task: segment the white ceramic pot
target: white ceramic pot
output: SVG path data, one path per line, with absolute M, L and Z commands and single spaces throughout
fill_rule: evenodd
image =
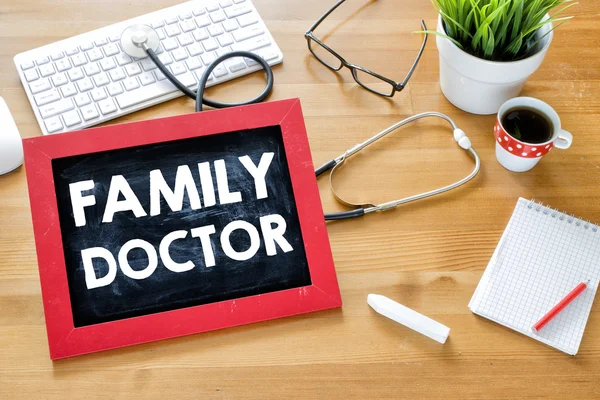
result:
M 441 89 L 447 99 L 458 108 L 474 114 L 496 114 L 503 103 L 519 94 L 529 76 L 535 72 L 541 64 L 550 46 L 553 36 L 552 31 L 539 42 L 537 52 L 532 56 L 522 60 L 511 62 L 492 62 L 472 56 L 459 48 L 451 41 L 436 35 L 436 43 L 439 51 L 440 69 L 440 83 Z M 538 30 L 537 35 L 542 36 L 552 29 L 552 24 L 548 23 Z M 439 15 L 437 31 L 446 35 L 441 17 Z M 550 18 L 547 14 L 544 19 Z

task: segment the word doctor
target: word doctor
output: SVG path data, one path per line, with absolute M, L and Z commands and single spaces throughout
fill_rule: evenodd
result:
M 179 273 L 191 270 L 196 266 L 191 260 L 183 263 L 173 261 L 168 250 L 173 242 L 187 237 L 189 231 L 177 230 L 167 234 L 161 241 L 157 251 L 154 245 L 142 239 L 133 239 L 126 242 L 119 251 L 116 259 L 110 251 L 102 247 L 95 247 L 82 250 L 81 254 L 87 288 L 92 289 L 109 285 L 115 280 L 117 272 L 117 264 L 127 277 L 138 280 L 144 279 L 152 275 L 158 266 L 158 253 L 164 266 L 172 272 Z M 182 211 L 185 193 L 188 197 L 190 208 L 196 210 L 202 207 L 198 190 L 189 166 L 181 165 L 177 170 L 173 190 L 166 182 L 160 169 L 150 171 L 150 217 L 161 214 L 161 197 L 165 200 L 171 212 Z M 225 255 L 234 260 L 243 261 L 251 259 L 259 250 L 261 241 L 258 229 L 247 221 L 235 220 L 226 225 L 220 233 L 220 243 Z M 112 223 L 115 214 L 123 212 L 132 212 L 137 219 L 148 215 L 127 181 L 122 175 L 114 175 L 111 179 L 106 205 L 101 223 Z M 292 251 L 292 247 L 284 237 L 286 226 L 286 220 L 279 214 L 272 214 L 258 218 L 267 256 L 277 255 L 276 243 L 286 253 Z M 83 191 L 93 190 L 95 186 L 93 179 L 73 183 L 69 185 L 70 195 L 75 225 L 81 227 L 87 224 L 84 208 L 96 205 L 96 197 L 92 194 L 83 195 Z M 259 164 L 255 165 L 248 156 L 238 157 L 239 161 L 253 178 L 257 200 L 267 198 L 266 175 L 275 153 L 266 152 L 262 154 Z M 214 161 L 214 166 L 219 205 L 242 202 L 241 192 L 230 192 L 225 161 L 221 159 Z M 208 225 L 190 229 L 191 237 L 198 238 L 201 245 L 206 267 L 212 267 L 216 264 L 210 236 L 216 233 L 215 225 Z M 209 162 L 198 163 L 198 168 L 203 197 L 204 207 L 209 207 L 217 204 L 214 184 Z M 141 249 L 147 253 L 148 266 L 141 270 L 133 270 L 128 261 L 128 253 L 134 249 Z M 238 251 L 231 246 L 230 235 L 237 230 L 244 230 L 250 239 L 250 247 L 243 251 Z M 93 259 L 103 258 L 108 265 L 108 273 L 102 277 L 97 277 L 93 265 Z

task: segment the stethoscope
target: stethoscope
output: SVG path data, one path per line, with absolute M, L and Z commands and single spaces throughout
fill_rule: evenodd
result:
M 440 194 L 459 187 L 466 183 L 476 176 L 480 168 L 480 158 L 471 145 L 470 139 L 456 125 L 450 117 L 437 112 L 425 112 L 405 119 L 387 128 L 364 142 L 354 146 L 338 157 L 329 161 L 315 170 L 317 177 L 331 169 L 329 182 L 332 193 L 338 202 L 353 209 L 348 211 L 324 214 L 326 221 L 354 218 L 376 211 L 386 211 L 395 208 L 400 205 Z M 353 203 L 340 198 L 333 185 L 333 174 L 341 168 L 347 159 L 393 131 L 407 124 L 426 117 L 439 117 L 449 122 L 453 130 L 454 138 L 460 147 L 469 152 L 475 162 L 475 166 L 472 172 L 462 179 L 452 184 L 427 192 L 379 204 L 367 203 Z M 206 67 L 198 83 L 196 92 L 190 89 L 179 81 L 160 60 L 155 52 L 159 45 L 160 40 L 157 32 L 151 26 L 140 24 L 129 26 L 122 34 L 120 43 L 123 51 L 131 57 L 140 58 L 148 56 L 171 83 L 189 97 L 196 100 L 196 112 L 201 112 L 203 103 L 214 108 L 223 108 L 239 106 L 257 103 L 262 101 L 269 95 L 273 88 L 273 73 L 271 67 L 262 57 L 247 51 L 234 51 L 218 57 Z M 257 97 L 241 103 L 223 103 L 204 98 L 204 92 L 211 73 L 221 62 L 234 57 L 243 57 L 251 59 L 261 65 L 267 75 L 267 83 L 265 89 Z
M 369 213 L 377 211 L 385 211 L 396 208 L 397 206 L 443 193 L 459 187 L 466 183 L 476 176 L 480 169 L 480 159 L 477 153 L 473 148 L 470 140 L 462 130 L 458 128 L 452 119 L 444 114 L 436 112 L 425 112 L 407 118 L 389 127 L 365 141 L 352 147 L 338 157 L 325 163 L 325 164 L 315 170 L 317 177 L 331 169 L 329 180 L 330 188 L 336 200 L 346 206 L 354 208 L 348 211 L 324 214 L 327 221 L 346 219 L 362 216 Z M 454 139 L 462 149 L 466 150 L 473 158 L 475 162 L 475 166 L 471 173 L 455 183 L 436 189 L 400 199 L 387 202 L 376 205 L 372 203 L 353 203 L 345 200 L 338 195 L 333 185 L 333 174 L 342 167 L 348 158 L 356 154 L 370 145 L 397 129 L 405 125 L 420 119 L 428 117 L 438 117 L 447 121 L 452 126 Z
M 158 34 L 152 27 L 142 24 L 137 24 L 129 27 L 122 32 L 120 43 L 123 50 L 127 55 L 137 58 L 142 58 L 148 56 L 171 83 L 186 95 L 191 98 L 196 100 L 195 112 L 201 112 L 203 104 L 215 108 L 224 108 L 247 105 L 262 102 L 271 92 L 273 88 L 273 73 L 271 68 L 267 62 L 260 56 L 251 52 L 245 51 L 233 51 L 218 57 L 206 67 L 198 83 L 196 92 L 195 92 L 179 81 L 159 59 L 155 52 L 158 48 L 160 40 Z M 238 103 L 223 103 L 204 98 L 204 92 L 210 75 L 215 68 L 224 61 L 235 57 L 242 57 L 252 59 L 262 66 L 266 74 L 267 80 L 265 89 L 256 97 L 247 101 Z

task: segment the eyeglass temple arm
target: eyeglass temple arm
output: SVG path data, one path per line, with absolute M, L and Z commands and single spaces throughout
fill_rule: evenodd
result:
M 402 88 L 405 87 L 405 86 L 415 70 L 418 63 L 419 62 L 422 55 L 427 42 L 428 34 L 424 32 L 424 38 L 423 42 L 416 59 L 411 67 L 404 80 L 398 85 Z M 426 31 L 427 29 L 426 25 L 424 20 L 421 20 L 421 24 L 423 31 Z
M 319 26 L 323 21 L 326 18 L 337 8 L 343 3 L 346 1 L 344 0 L 340 0 L 325 13 L 307 30 L 307 34 L 311 32 Z

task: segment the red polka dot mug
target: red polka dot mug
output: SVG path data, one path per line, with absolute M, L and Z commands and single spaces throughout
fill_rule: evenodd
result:
M 560 118 L 554 109 L 546 103 L 540 100 L 529 97 L 518 97 L 507 101 L 500 108 L 497 115 L 497 119 L 494 128 L 494 135 L 496 142 L 496 156 L 501 165 L 507 169 L 514 172 L 524 172 L 530 170 L 539 162 L 542 157 L 551 152 L 554 147 L 561 149 L 566 149 L 571 146 L 573 139 L 572 134 L 562 129 Z M 546 116 L 553 126 L 553 133 L 551 139 L 542 143 L 528 143 L 515 138 L 507 133 L 501 122 L 505 113 L 516 108 L 525 108 L 533 110 Z

